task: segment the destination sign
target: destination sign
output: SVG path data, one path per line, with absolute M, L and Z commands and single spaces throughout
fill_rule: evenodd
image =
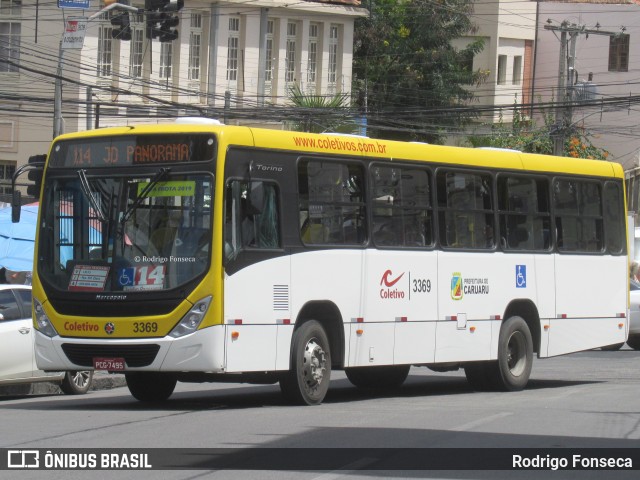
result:
M 53 153 L 50 160 L 50 167 L 96 168 L 103 167 L 114 167 L 211 161 L 215 156 L 216 148 L 216 138 L 210 134 L 167 134 L 165 135 L 129 135 L 83 139 L 66 140 L 57 142 L 53 148 Z

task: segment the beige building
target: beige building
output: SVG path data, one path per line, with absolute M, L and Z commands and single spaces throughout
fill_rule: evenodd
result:
M 474 12 L 472 20 L 478 28 L 473 37 L 459 39 L 453 42 L 454 46 L 464 46 L 477 37 L 482 37 L 485 42 L 483 51 L 473 58 L 473 70 L 482 69 L 487 74 L 485 82 L 471 89 L 478 100 L 473 106 L 488 107 L 479 121 L 492 123 L 502 119 L 507 122 L 512 119 L 512 107 L 514 103 L 529 103 L 531 99 L 531 84 L 534 54 L 536 11 L 537 2 L 528 0 L 475 0 L 474 5 Z M 501 106 L 505 109 L 495 108 Z
M 360 5 L 360 0 L 313 1 L 253 0 L 186 0 L 178 14 L 177 39 L 170 42 L 150 41 L 145 34 L 147 14 L 144 0 L 120 1 L 141 10 L 129 13 L 130 40 L 114 38 L 111 18 L 115 9 L 93 18 L 106 5 L 95 0 L 64 0 L 66 5 L 88 5 L 88 8 L 58 8 L 55 2 L 39 2 L 35 0 L 0 0 L 0 183 L 0 194 L 8 193 L 7 182 L 14 170 L 32 155 L 45 152 L 54 134 L 138 122 L 164 122 L 181 115 L 204 115 L 222 117 L 229 123 L 269 124 L 280 129 L 268 107 L 287 105 L 291 86 L 295 84 L 308 94 L 329 95 L 337 93 L 350 94 L 354 20 L 368 13 Z M 84 41 L 79 48 L 61 48 L 61 39 L 77 17 L 87 19 Z M 62 85 L 61 108 L 53 110 L 57 77 Z M 72 40 L 64 45 L 74 46 Z

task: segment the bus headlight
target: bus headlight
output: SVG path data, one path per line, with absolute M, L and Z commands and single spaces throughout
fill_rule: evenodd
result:
M 54 337 L 58 334 L 46 314 L 41 303 L 34 298 L 33 300 L 35 316 L 34 321 L 34 325 L 36 329 L 45 335 L 49 337 Z
M 178 324 L 169 334 L 171 337 L 178 338 L 196 331 L 203 319 L 207 311 L 213 297 L 209 296 L 197 302 L 192 308 L 181 320 Z

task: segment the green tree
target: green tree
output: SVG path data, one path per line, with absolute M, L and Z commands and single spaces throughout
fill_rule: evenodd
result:
M 472 40 L 465 48 L 457 49 L 451 44 L 452 40 L 471 35 L 477 30 L 472 21 L 473 5 L 471 0 L 369 0 L 370 16 L 356 20 L 354 38 L 353 91 L 358 93 L 357 103 L 363 111 L 366 105 L 369 135 L 384 138 L 438 142 L 442 129 L 449 125 L 459 126 L 473 117 L 472 109 L 450 108 L 468 104 L 474 97 L 468 86 L 480 84 L 489 72 L 472 69 L 472 58 L 485 47 L 482 39 Z
M 504 123 L 501 118 L 498 123 L 491 126 L 492 131 L 490 135 L 484 136 L 473 136 L 468 139 L 474 147 L 484 147 L 507 148 L 529 153 L 535 153 L 551 155 L 554 149 L 553 140 L 550 134 L 554 123 L 554 116 L 543 108 L 539 107 L 544 123 L 544 127 L 538 127 L 534 121 L 522 115 L 521 110 L 514 106 L 513 120 L 510 124 Z M 608 151 L 592 144 L 590 133 L 584 129 L 574 128 L 572 132 L 565 140 L 563 156 L 578 158 L 607 160 L 610 155 Z

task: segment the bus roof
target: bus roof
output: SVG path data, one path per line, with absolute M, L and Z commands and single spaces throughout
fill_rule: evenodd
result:
M 543 173 L 561 173 L 620 178 L 624 177 L 622 166 L 615 162 L 523 153 L 517 151 L 443 146 L 439 145 L 376 139 L 362 136 L 334 134 L 320 134 L 237 126 L 217 125 L 212 122 L 179 122 L 170 124 L 155 124 L 105 128 L 61 135 L 56 140 L 63 140 L 105 136 L 199 132 L 210 132 L 217 135 L 221 144 L 228 145 L 253 146 L 271 149 L 305 152 L 319 154 L 364 157 L 395 161 L 412 160 L 464 166 L 500 169 L 536 171 Z

